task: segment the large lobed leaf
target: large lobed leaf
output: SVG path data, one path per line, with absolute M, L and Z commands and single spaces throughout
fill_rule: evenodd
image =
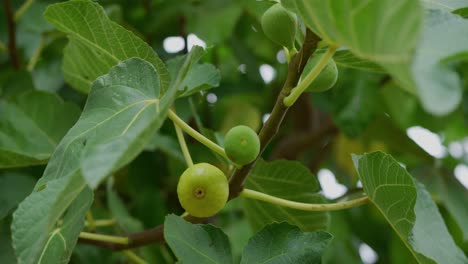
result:
M 332 239 L 332 235 L 323 231 L 311 232 L 301 232 L 298 227 L 285 223 L 276 223 L 267 226 L 252 237 L 243 252 L 241 262 L 242 264 L 257 263 L 281 264 L 296 263 L 301 263 L 318 264 L 322 263 L 322 254 Z
M 76 105 L 65 102 L 58 96 L 47 92 L 37 91 L 28 91 L 12 98 L 0 106 L 0 168 L 21 167 L 46 163 L 52 154 L 58 143 L 68 130 L 79 117 L 80 110 Z
M 317 179 L 310 171 L 299 162 L 282 160 L 270 162 L 259 160 L 247 179 L 246 184 L 247 188 L 285 199 L 301 202 L 310 203 L 322 203 L 326 200 L 318 193 L 320 189 Z M 285 222 L 298 226 L 303 231 L 313 231 L 326 228 L 328 224 L 328 214 L 325 212 L 307 212 L 294 209 L 286 208 L 268 203 L 251 199 L 244 199 L 243 203 L 247 217 L 256 231 L 261 229 L 266 225 L 275 222 Z
M 381 152 L 376 152 L 360 156 L 352 156 L 364 189 L 372 203 L 377 207 L 419 263 L 445 263 L 458 264 L 467 263 L 468 259 L 453 241 L 435 204 L 423 185 L 414 181 L 412 177 L 400 164 L 389 155 Z
M 108 72 L 111 68 L 121 61 L 134 57 L 139 57 L 149 62 L 155 67 L 159 77 L 158 83 L 161 90 L 165 91 L 169 83 L 170 77 L 164 64 L 150 46 L 132 33 L 111 20 L 106 16 L 103 8 L 96 3 L 86 0 L 73 0 L 67 2 L 50 5 L 45 12 L 44 15 L 47 20 L 60 30 L 68 34 L 70 41 L 64 52 L 64 56 L 63 69 L 66 81 L 72 86 L 78 90 L 85 93 L 89 92 L 92 82 L 98 77 Z
M 461 102 L 462 86 L 460 78 L 453 67 L 443 61 L 448 58 L 453 58 L 462 53 L 468 52 L 468 22 L 459 16 L 450 13 L 450 6 L 459 7 L 464 5 L 456 1 L 437 1 L 432 3 L 431 7 L 442 5 L 448 7 L 431 10 L 425 12 L 418 0 L 362 0 L 354 1 L 332 0 L 286 0 L 283 4 L 301 15 L 305 24 L 324 39 L 329 44 L 347 47 L 353 54 L 362 59 L 374 62 L 379 65 L 394 77 L 402 88 L 418 96 L 425 110 L 435 115 L 445 115 L 453 111 Z

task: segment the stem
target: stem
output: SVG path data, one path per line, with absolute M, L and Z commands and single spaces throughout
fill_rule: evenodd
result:
M 129 250 L 123 250 L 122 252 L 125 256 L 129 257 L 127 258 L 137 264 L 146 264 L 148 263 L 133 252 Z
M 20 8 L 15 12 L 15 16 L 14 17 L 15 21 L 18 21 L 21 17 L 34 2 L 34 0 L 26 0 Z
M 365 204 L 369 202 L 369 200 L 367 196 L 343 202 L 326 204 L 314 204 L 297 202 L 284 199 L 273 196 L 260 192 L 248 189 L 244 189 L 239 195 L 240 196 L 246 198 L 254 199 L 270 203 L 276 205 L 289 208 L 305 211 L 333 211 L 346 209 Z
M 14 69 L 18 70 L 20 67 L 20 62 L 18 52 L 16 45 L 16 25 L 14 20 L 14 16 L 10 0 L 4 0 L 4 8 L 7 20 L 8 34 L 8 49 L 11 63 Z
M 178 123 L 174 122 L 173 121 L 176 133 L 183 155 L 188 167 L 190 167 L 194 165 L 187 146 L 183 133 L 181 129 L 177 124 Z
M 116 220 L 114 219 L 105 219 L 101 220 L 95 220 L 94 222 L 94 226 L 97 227 L 111 226 L 115 224 L 116 222 Z M 85 221 L 85 226 L 90 226 L 90 223 L 87 221 Z
M 174 123 L 188 134 L 201 143 L 216 153 L 220 155 L 229 160 L 223 148 L 221 147 L 192 128 L 187 124 L 179 117 L 178 117 L 176 113 L 171 110 L 168 111 L 168 116 Z
M 296 87 L 292 89 L 290 94 L 285 98 L 283 102 L 285 106 L 290 107 L 316 78 L 325 67 L 333 56 L 337 48 L 336 46 L 329 46 L 325 53 L 323 54 L 321 58 L 311 71 L 307 75 Z
M 302 72 L 308 59 L 316 48 L 319 40 L 318 36 L 317 36 L 309 30 L 307 30 L 305 39 L 301 49 L 297 55 L 292 58 L 288 66 L 288 75 L 278 96 L 275 104 L 267 121 L 262 128 L 259 134 L 261 145 L 261 150 L 258 157 L 260 157 L 262 153 L 267 147 L 269 143 L 277 133 L 289 108 L 283 104 L 283 100 L 290 92 L 293 87 L 296 86 Z M 229 195 L 230 199 L 235 198 L 242 191 L 244 184 L 246 178 L 254 166 L 256 161 L 244 166 L 240 169 L 235 170 L 229 181 Z
M 90 231 L 94 231 L 96 228 L 95 221 L 94 223 L 94 218 L 91 211 L 88 210 L 86 214 L 86 219 L 88 224 L 88 228 Z
M 125 245 L 129 244 L 129 238 L 127 237 L 116 236 L 100 234 L 84 232 L 79 233 L 79 238 L 82 239 L 92 240 L 96 241 L 107 242 L 118 244 Z

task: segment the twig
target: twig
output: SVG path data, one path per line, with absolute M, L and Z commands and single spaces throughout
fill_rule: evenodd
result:
M 18 21 L 24 14 L 34 2 L 36 0 L 26 0 L 23 4 L 15 13 L 14 17 L 15 21 Z
M 260 155 L 266 148 L 269 143 L 278 132 L 284 117 L 289 109 L 283 103 L 284 98 L 289 95 L 291 89 L 297 85 L 298 81 L 308 59 L 316 48 L 319 38 L 308 29 L 304 43 L 300 51 L 291 61 L 288 66 L 288 73 L 287 78 L 278 96 L 275 104 L 269 118 L 261 130 L 259 134 L 261 145 Z M 254 166 L 258 158 L 255 161 L 234 172 L 230 179 L 230 199 L 237 197 L 242 190 L 247 176 Z
M 4 9 L 6 14 L 8 31 L 8 49 L 11 63 L 12 63 L 13 68 L 17 70 L 20 69 L 20 62 L 18 54 L 18 52 L 16 44 L 16 26 L 14 18 L 14 15 L 10 0 L 4 0 Z

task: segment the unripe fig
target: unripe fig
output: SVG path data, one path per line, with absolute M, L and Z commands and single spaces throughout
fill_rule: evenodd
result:
M 297 28 L 297 19 L 295 14 L 285 9 L 280 3 L 276 3 L 267 10 L 262 16 L 261 21 L 262 28 L 266 36 L 274 42 L 278 44 L 286 47 L 289 49 L 293 49 Z
M 333 87 L 336 83 L 338 78 L 338 70 L 336 64 L 332 58 L 325 67 L 312 83 L 307 87 L 306 92 L 322 92 L 328 90 Z M 313 56 L 307 63 L 301 76 L 301 79 L 305 78 L 305 77 L 313 68 L 317 64 L 321 57 L 322 56 Z
M 224 147 L 225 145 L 225 151 L 230 160 L 239 165 L 245 165 L 250 163 L 255 160 L 259 153 L 260 149 L 260 141 L 256 133 L 249 127 L 240 125 L 230 129 L 225 136 Z
M 225 175 L 219 168 L 207 163 L 198 163 L 185 170 L 181 176 L 178 183 L 177 190 L 179 201 L 181 205 L 190 215 L 201 218 L 213 216 L 222 209 L 228 200 L 229 190 L 229 185 Z

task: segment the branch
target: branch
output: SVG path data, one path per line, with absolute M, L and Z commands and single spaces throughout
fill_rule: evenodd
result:
M 135 248 L 158 242 L 163 244 L 164 240 L 164 227 L 162 224 L 153 228 L 145 230 L 141 232 L 129 234 L 128 237 L 128 244 L 121 244 L 117 243 L 100 241 L 84 238 L 79 238 L 80 243 L 90 244 L 115 251 L 120 251 L 128 249 Z M 189 216 L 184 219 L 192 223 L 201 223 L 205 221 L 205 219 L 197 218 Z
M 282 89 L 279 94 L 270 116 L 268 120 L 263 127 L 259 134 L 261 145 L 261 150 L 257 160 L 268 144 L 277 133 L 288 109 L 283 103 L 283 99 L 290 93 L 291 89 L 297 85 L 298 81 L 308 59 L 316 48 L 319 38 L 308 29 L 304 43 L 300 51 L 291 61 L 288 67 L 288 75 Z M 117 251 L 138 247 L 158 242 L 163 244 L 164 240 L 164 226 L 160 225 L 141 232 L 128 235 L 129 241 L 128 245 L 123 245 L 114 243 L 98 241 L 87 239 L 79 239 L 79 242 L 106 248 Z M 243 189 L 245 179 L 253 167 L 256 160 L 240 169 L 234 171 L 229 183 L 230 193 L 230 199 L 237 197 Z M 202 223 L 207 221 L 207 219 L 197 218 L 189 216 L 184 219 L 192 223 Z
M 293 58 L 288 66 L 288 73 L 287 78 L 278 96 L 275 104 L 269 118 L 261 130 L 259 134 L 261 145 L 261 150 L 259 155 L 255 161 L 238 170 L 235 170 L 230 180 L 230 199 L 237 197 L 244 187 L 245 180 L 248 175 L 254 166 L 256 162 L 266 148 L 269 143 L 277 133 L 286 114 L 289 109 L 283 103 L 284 98 L 289 95 L 291 89 L 297 85 L 298 81 L 308 59 L 316 48 L 319 38 L 308 29 L 302 48 Z
M 17 47 L 16 46 L 16 27 L 13 10 L 11 5 L 11 1 L 9 0 L 4 0 L 4 9 L 6 14 L 8 31 L 8 49 L 11 63 L 12 63 L 13 68 L 17 70 L 20 69 L 20 64 Z

